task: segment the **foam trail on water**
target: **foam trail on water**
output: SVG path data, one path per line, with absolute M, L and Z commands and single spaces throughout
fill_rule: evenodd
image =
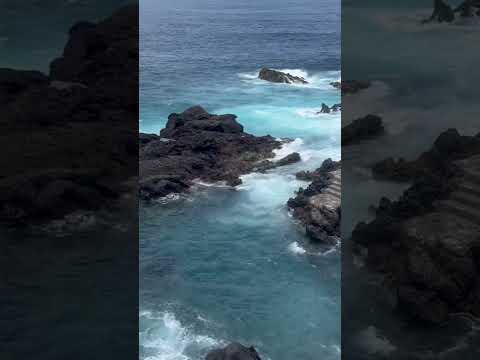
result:
M 175 316 L 173 313 L 167 312 L 156 314 L 149 311 L 141 311 L 140 316 L 141 324 L 143 325 L 139 335 L 139 340 L 141 349 L 145 356 L 143 358 L 146 360 L 195 360 L 188 354 L 193 353 L 205 352 L 223 343 L 209 336 L 196 334 L 183 325 Z
M 302 255 L 306 253 L 306 250 L 301 247 L 298 243 L 299 242 L 292 242 L 288 247 L 289 251 L 290 251 L 295 254 L 300 255 Z

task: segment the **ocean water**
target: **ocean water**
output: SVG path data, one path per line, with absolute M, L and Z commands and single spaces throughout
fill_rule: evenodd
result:
M 299 170 L 316 168 L 328 157 L 338 160 L 340 156 L 340 114 L 316 115 L 322 102 L 332 105 L 340 102 L 340 94 L 328 84 L 340 78 L 340 1 L 291 1 L 162 1 L 142 0 L 140 15 L 140 128 L 142 132 L 158 133 L 171 112 L 180 112 L 193 105 L 201 105 L 212 113 L 234 113 L 250 134 L 292 138 L 293 141 L 277 152 L 277 158 L 298 150 L 303 162 L 262 174 L 251 174 L 243 176 L 243 184 L 235 190 L 213 184 L 201 184 L 190 194 L 140 207 L 140 357 L 144 359 L 175 360 L 201 360 L 210 349 L 235 341 L 256 346 L 264 359 L 279 360 L 302 359 L 340 359 L 340 254 L 338 249 L 326 249 L 310 246 L 289 215 L 285 203 L 303 183 L 295 179 L 294 173 Z M 257 79 L 258 71 L 264 66 L 282 70 L 305 77 L 311 83 L 306 86 L 271 84 Z

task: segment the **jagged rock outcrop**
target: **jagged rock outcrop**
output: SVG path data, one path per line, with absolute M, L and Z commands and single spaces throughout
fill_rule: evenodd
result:
M 264 68 L 259 72 L 258 78 L 267 81 L 275 83 L 281 83 L 292 84 L 296 83 L 301 84 L 309 84 L 303 77 L 296 76 L 286 73 L 280 71 Z
M 46 221 L 63 216 L 73 210 L 95 210 L 109 205 L 128 189 L 127 181 L 137 175 L 138 163 L 137 157 L 138 91 L 138 6 L 132 5 L 123 8 L 110 17 L 98 23 L 80 23 L 73 26 L 62 57 L 52 62 L 50 74 L 46 75 L 35 71 L 0 69 L 0 103 L 2 107 L 1 133 L 3 149 L 6 155 L 0 162 L 0 220 L 17 224 L 34 221 Z
M 362 118 L 358 118 L 351 123 L 342 128 L 342 145 L 349 145 L 358 141 L 367 140 L 372 138 L 383 134 L 385 130 L 383 126 L 382 119 L 378 116 L 370 114 Z
M 337 112 L 341 110 L 341 104 L 335 104 L 332 106 L 331 107 L 324 103 L 321 104 L 321 110 L 316 114 L 328 114 L 332 112 Z
M 312 172 L 307 172 L 303 171 L 296 174 L 298 179 L 312 181 L 306 189 L 300 188 L 294 198 L 289 199 L 287 206 L 292 212 L 294 218 L 300 221 L 305 230 L 307 236 L 314 242 L 325 245 L 334 245 L 338 243 L 340 239 L 340 226 L 341 214 L 340 210 L 341 186 L 341 175 L 340 162 L 335 162 L 330 159 L 326 159 L 323 163 L 321 167 Z
M 412 164 L 413 169 L 410 173 L 412 184 L 396 202 L 383 197 L 376 211 L 376 218 L 371 222 L 358 224 L 352 234 L 352 239 L 366 263 L 371 269 L 384 274 L 397 295 L 397 307 L 411 317 L 429 324 L 442 324 L 454 313 L 469 313 L 476 317 L 480 316 L 480 251 L 480 210 L 480 157 L 479 136 L 460 136 L 456 130 L 450 129 L 439 136 L 430 151 L 423 154 Z M 425 165 L 425 169 L 420 169 L 421 164 Z
M 261 359 L 255 348 L 253 346 L 249 347 L 246 347 L 238 343 L 231 343 L 226 347 L 222 349 L 217 349 L 209 352 L 206 357 L 206 360 L 261 360 Z
M 369 88 L 372 84 L 368 81 L 348 80 L 341 80 L 343 81 L 338 81 L 332 82 L 329 84 L 340 90 L 341 90 L 342 95 L 351 94 L 353 94 L 365 89 Z
M 196 179 L 208 182 L 225 181 L 228 185 L 235 186 L 241 184 L 240 175 L 255 171 L 264 171 L 279 166 L 284 166 L 299 161 L 300 157 L 298 153 L 293 153 L 277 161 L 266 160 L 275 156 L 273 150 L 278 149 L 282 146 L 282 141 L 277 140 L 270 136 L 263 136 L 259 137 L 243 132 L 243 126 L 236 121 L 236 116 L 231 114 L 221 115 L 210 114 L 198 105 L 179 114 L 175 113 L 170 115 L 165 128 L 161 130 L 160 136 L 148 134 L 140 134 L 140 146 L 139 150 L 140 166 L 140 196 L 144 199 L 149 199 L 187 190 Z

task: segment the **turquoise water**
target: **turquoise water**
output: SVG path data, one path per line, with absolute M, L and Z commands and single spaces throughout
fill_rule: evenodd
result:
M 251 174 L 243 177 L 243 184 L 235 190 L 207 184 L 199 185 L 195 191 L 172 201 L 140 206 L 140 355 L 142 359 L 202 360 L 209 349 L 234 341 L 255 345 L 264 359 L 340 359 L 340 255 L 337 249 L 330 250 L 310 246 L 289 215 L 285 203 L 303 183 L 294 178 L 295 171 L 316 168 L 328 157 L 340 159 L 340 115 L 315 115 L 323 102 L 332 105 L 341 101 L 339 95 L 328 83 L 339 79 L 340 3 L 336 1 L 261 2 L 239 1 L 233 4 L 218 0 L 193 2 L 183 0 L 159 5 L 151 1 L 141 1 L 141 131 L 157 133 L 164 125 L 168 115 L 199 103 L 212 113 L 233 113 L 251 134 L 290 138 L 294 141 L 277 152 L 277 158 L 296 150 L 302 155 L 303 162 L 264 174 Z M 258 71 L 263 65 L 305 76 L 310 83 L 306 86 L 270 84 L 256 79 Z

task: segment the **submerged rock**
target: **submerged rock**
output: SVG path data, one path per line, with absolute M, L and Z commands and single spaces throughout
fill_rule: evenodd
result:
M 238 343 L 232 343 L 224 348 L 211 351 L 206 355 L 206 360 L 261 360 L 261 359 L 255 348 L 253 346 L 249 347 L 246 347 Z
M 302 77 L 295 76 L 290 74 L 279 71 L 266 68 L 263 68 L 259 73 L 258 78 L 267 81 L 277 83 L 281 83 L 292 84 L 296 83 L 303 84 L 308 84 L 308 82 Z
M 283 143 L 270 136 L 259 137 L 243 132 L 243 126 L 236 121 L 236 116 L 231 114 L 221 115 L 210 114 L 200 106 L 194 106 L 179 114 L 175 113 L 170 115 L 165 128 L 161 130 L 160 136 L 140 134 L 141 139 L 139 152 L 140 164 L 139 168 L 140 178 L 140 196 L 144 199 L 150 199 L 159 196 L 165 196 L 169 193 L 185 191 L 197 179 L 207 182 L 214 182 L 223 181 L 232 186 L 240 185 L 241 181 L 239 176 L 253 171 L 263 171 L 274 167 L 286 165 L 299 160 L 299 154 L 292 154 L 276 162 L 266 160 L 275 156 L 273 150 L 279 149 Z

